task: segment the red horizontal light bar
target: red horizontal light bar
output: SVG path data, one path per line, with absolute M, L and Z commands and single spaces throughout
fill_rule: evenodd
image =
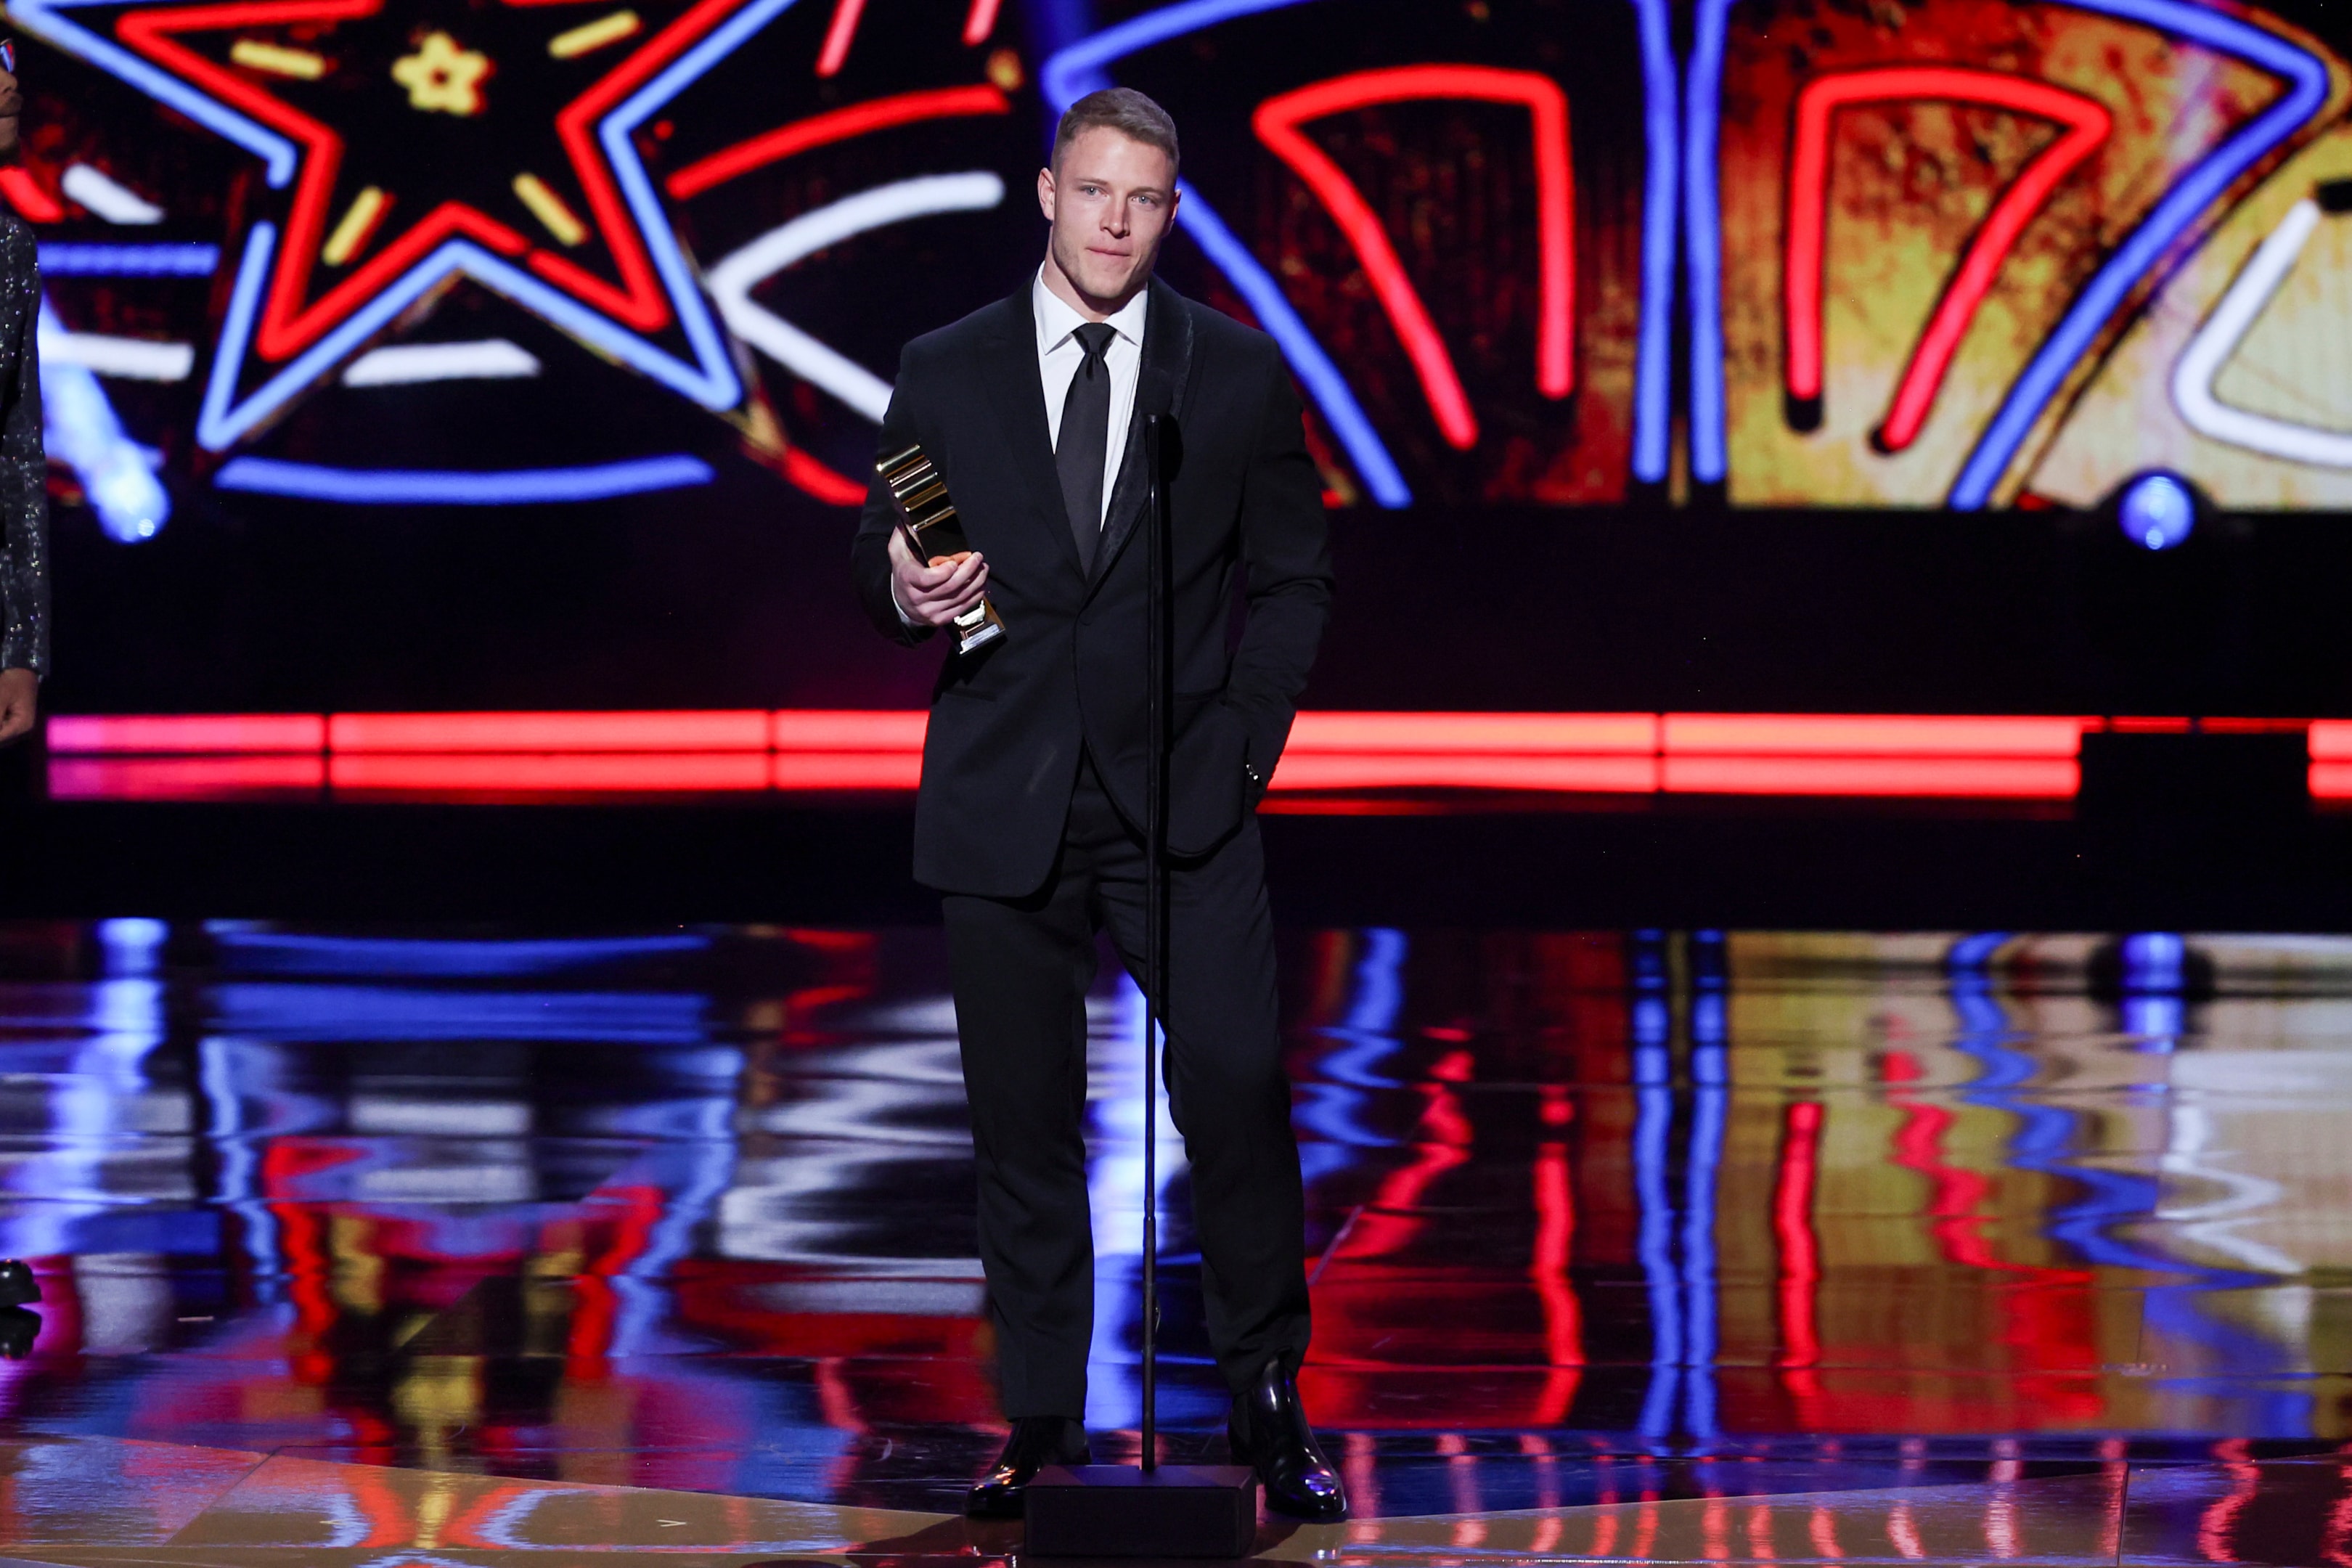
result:
M 61 797 L 192 798 L 238 789 L 288 787 L 453 794 L 730 790 L 906 792 L 918 785 L 928 713 L 918 709 L 697 711 L 115 716 L 58 715 L 49 721 L 53 792 Z M 1295 798 L 1303 793 L 1423 788 L 1565 792 L 2057 798 L 2075 793 L 2080 737 L 2102 721 L 2040 716 L 1405 712 L 1301 713 L 1273 787 Z M 2352 799 L 2352 720 L 2311 724 L 2315 795 Z M 73 759 L 90 755 L 142 760 L 130 771 L 76 771 Z M 238 768 L 280 752 L 291 768 Z M 175 771 L 157 764 L 176 757 L 206 765 Z
M 1286 750 L 1268 786 L 1275 791 L 1343 790 L 1378 788 L 1475 788 L 1591 793 L 1654 793 L 1660 787 L 1659 764 L 1654 755 L 1571 755 L 1324 752 Z
M 919 783 L 921 760 L 919 750 L 871 752 L 777 752 L 772 757 L 773 787 L 781 791 L 866 791 L 913 792 Z
M 329 759 L 328 781 L 338 791 L 450 794 L 520 794 L 756 791 L 771 788 L 770 758 L 761 752 L 714 752 L 551 753 L 507 754 L 480 752 L 448 754 L 388 752 L 336 754 Z
M 2059 717 L 1699 714 L 1664 714 L 1662 749 L 1667 753 L 1733 753 L 1759 755 L 2075 757 L 2089 720 Z
M 926 710 L 814 710 L 777 711 L 771 716 L 772 745 L 780 752 L 920 752 L 929 716 Z
M 2309 792 L 2314 800 L 2338 801 L 2352 800 L 2352 762 L 2313 762 L 2308 773 Z
M 47 774 L 49 797 L 58 800 L 216 800 L 289 793 L 316 794 L 326 782 L 327 758 L 314 751 L 309 754 L 257 752 L 222 755 L 117 757 L 68 756 L 52 759 Z
M 1961 757 L 1669 755 L 1663 760 L 1663 788 L 1669 793 L 1836 796 L 2071 799 L 2079 790 L 2079 765 L 2071 758 Z
M 47 745 L 53 754 L 319 752 L 325 748 L 328 724 L 321 714 L 240 715 L 55 715 L 47 721 Z
M 1533 713 L 1321 711 L 1298 714 L 1285 753 L 1286 759 L 1311 753 L 1502 753 L 1654 754 L 1659 744 L 1659 716 L 1648 713 L 1599 714 Z
M 327 720 L 329 750 L 340 754 L 368 752 L 765 752 L 770 746 L 770 715 L 761 710 L 709 711 L 656 710 L 612 712 L 492 712 L 335 714 Z

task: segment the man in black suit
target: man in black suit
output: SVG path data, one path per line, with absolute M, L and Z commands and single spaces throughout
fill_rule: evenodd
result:
M 1171 478 L 1177 697 L 1171 808 L 1172 905 L 1168 1088 L 1191 1163 L 1209 1333 L 1234 1399 L 1230 1436 L 1278 1508 L 1307 1518 L 1344 1518 L 1346 1496 L 1301 1411 L 1295 1379 L 1308 1343 L 1302 1186 L 1279 1051 L 1272 931 L 1255 808 L 1281 752 L 1327 617 L 1331 581 L 1318 476 L 1304 448 L 1300 403 L 1273 341 L 1150 279 L 1176 209 L 1177 134 L 1166 112 L 1139 92 L 1107 89 L 1066 113 L 1037 188 L 1051 239 L 1039 273 L 1011 298 L 908 345 L 879 444 L 886 456 L 919 444 L 943 476 L 973 551 L 937 565 L 912 558 L 881 485 L 871 489 L 852 556 L 859 596 L 885 636 L 916 645 L 987 596 L 1003 616 L 1004 638 L 944 662 L 934 696 L 916 814 L 915 875 L 941 892 L 980 1183 L 980 1236 L 1012 1438 L 970 1499 L 974 1514 L 1016 1514 L 1037 1468 L 1086 1460 L 1085 1383 L 1092 1319 L 1093 1263 L 1083 1137 L 1089 988 L 1097 931 L 1108 930 L 1131 973 L 1143 958 L 1148 561 L 1135 541 L 1145 500 L 1142 416 L 1170 413 L 1181 435 Z M 1236 571 L 1247 605 L 1238 641 L 1231 637 Z

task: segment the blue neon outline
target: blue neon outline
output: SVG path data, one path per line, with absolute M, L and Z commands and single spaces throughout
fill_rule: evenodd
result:
M 701 406 L 721 412 L 740 401 L 740 383 L 628 133 L 796 0 L 753 0 L 674 60 L 598 123 L 597 136 L 697 362 L 691 366 L 469 239 L 446 241 L 238 405 L 232 405 L 236 383 L 244 365 L 266 268 L 256 268 L 275 248 L 275 225 L 257 221 L 250 231 L 198 421 L 197 441 L 208 450 L 222 451 L 252 431 L 445 277 L 461 272 Z M 283 186 L 293 172 L 294 145 L 201 95 L 227 120 L 202 113 L 185 100 L 194 90 L 78 26 L 47 15 L 46 6 L 98 4 L 103 0 L 31 0 L 18 13 L 37 16 L 79 44 L 93 62 L 271 161 L 271 185 Z M 247 138 L 226 121 L 257 131 L 269 144 Z
M 1696 19 L 1685 106 L 1685 176 L 1686 267 L 1690 295 L 1689 447 L 1691 477 L 1699 483 L 1720 483 L 1727 474 L 1722 306 L 1719 171 L 1720 100 L 1728 12 L 1735 0 L 1702 0 Z
M 1282 351 L 1354 465 L 1378 506 L 1393 510 L 1412 504 L 1412 493 L 1343 376 L 1293 308 L 1278 284 L 1190 183 L 1179 180 L 1181 231 L 1189 233 L 1243 297 Z M 1108 84 L 1101 68 L 1129 53 L 1218 22 L 1301 4 L 1307 0 L 1184 0 L 1102 31 L 1055 53 L 1039 68 L 1040 86 L 1058 115 L 1086 92 Z
M 1274 336 L 1357 468 L 1378 505 L 1393 510 L 1412 503 L 1409 486 L 1343 377 L 1274 279 L 1188 181 L 1177 182 L 1183 221 L 1181 226 L 1241 293 L 1269 334 Z
M 219 247 L 200 243 L 121 244 L 97 242 L 48 241 L 38 244 L 36 257 L 44 277 L 208 277 L 217 269 L 222 253 Z
M 1680 144 L 1679 88 L 1665 0 L 1635 0 L 1644 86 L 1645 158 L 1642 264 L 1643 284 L 1636 362 L 1631 469 L 1635 480 L 1654 485 L 1668 478 L 1671 452 L 1672 342 Z
M 1665 478 L 1669 426 L 1675 142 L 1675 80 L 1665 0 L 1632 0 L 1640 17 L 1648 147 L 1643 225 L 1643 285 L 1634 395 L 1633 476 L 1654 483 Z M 1411 504 L 1411 490 L 1341 374 L 1289 303 L 1280 286 L 1189 183 L 1179 181 L 1185 229 L 1234 285 L 1278 343 L 1379 504 L 1391 510 Z M 1305 0 L 1182 0 L 1091 36 L 1052 55 L 1039 69 L 1040 88 L 1059 114 L 1086 91 L 1110 85 L 1103 68 L 1132 52 L 1226 20 L 1302 4 Z
M 700 458 L 677 454 L 571 468 L 499 470 L 349 469 L 251 456 L 235 458 L 219 470 L 214 484 L 223 489 L 363 505 L 509 505 L 587 501 L 705 484 L 716 479 L 713 470 Z
M 105 3 L 109 0 L 21 0 L 8 8 L 19 26 L 71 54 L 83 58 L 247 150 L 266 162 L 268 184 L 281 189 L 291 181 L 299 163 L 299 151 L 292 142 L 89 29 L 54 14 L 58 9 Z
M 2094 277 L 2014 384 L 1958 477 L 1946 503 L 1957 510 L 1981 509 L 2079 358 L 2087 352 L 2108 319 L 2180 235 L 2245 172 L 2294 134 L 2326 103 L 2329 76 L 2325 61 L 2275 35 L 2185 0 L 2065 0 L 2079 8 L 2126 17 L 2236 56 L 2288 81 L 2291 89 L 2279 101 L 2185 174 Z

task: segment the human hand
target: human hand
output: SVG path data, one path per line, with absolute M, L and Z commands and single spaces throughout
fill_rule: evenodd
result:
M 32 730 L 37 715 L 37 679 L 30 668 L 12 668 L 0 671 L 0 745 L 10 743 L 21 738 Z
M 908 546 L 903 532 L 893 529 L 888 542 L 895 600 L 904 615 L 918 625 L 943 627 L 978 605 L 983 596 L 988 576 L 987 563 L 978 551 L 945 559 L 937 565 L 918 561 Z

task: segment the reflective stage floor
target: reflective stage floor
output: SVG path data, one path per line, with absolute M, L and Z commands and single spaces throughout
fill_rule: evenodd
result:
M 1294 931 L 1284 938 L 1285 998 L 1310 1219 L 1317 1345 L 1301 1386 L 1358 1502 L 1352 1523 L 1262 1531 L 1269 1559 L 1401 1563 L 1534 1562 L 2352 1563 L 2352 939 L 1807 934 Z M 583 938 L 504 930 L 394 933 L 124 921 L 0 926 L 0 1252 L 32 1259 L 45 1299 L 1 1321 L 0 1557 L 63 1564 L 894 1562 L 1013 1553 L 1020 1531 L 957 1518 L 962 1489 L 1000 1443 L 974 1243 L 970 1153 L 939 933 L 701 927 Z M 1135 1456 L 1141 1102 L 1139 998 L 1107 971 L 1093 1000 L 1092 1173 L 1099 1287 L 1089 1411 L 1099 1458 Z M 1160 1407 L 1167 1458 L 1222 1461 L 1223 1398 L 1206 1357 L 1182 1160 L 1165 1123 L 1160 1206 L 1171 1259 Z

